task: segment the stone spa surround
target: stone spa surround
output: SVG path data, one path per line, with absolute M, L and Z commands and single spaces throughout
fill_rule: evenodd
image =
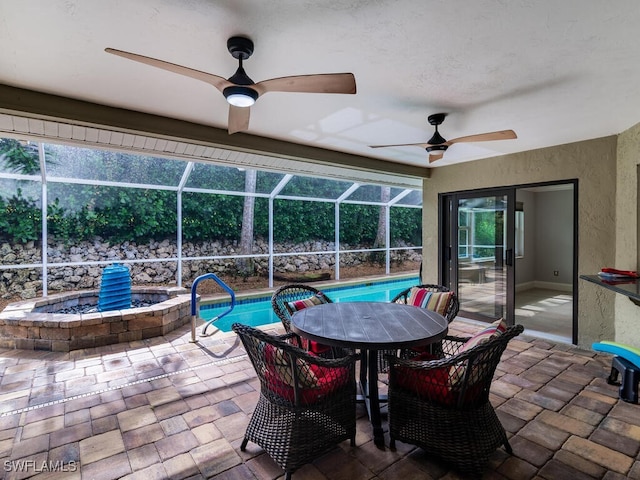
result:
M 150 302 L 150 306 L 110 311 L 74 314 L 68 313 L 52 313 L 71 307 L 90 305 L 98 305 L 99 290 L 61 293 L 41 298 L 27 300 L 10 304 L 0 314 L 0 347 L 33 350 L 58 351 L 66 352 L 74 350 L 145 339 L 163 335 L 191 321 L 191 296 L 186 288 L 176 287 L 132 287 L 132 301 Z

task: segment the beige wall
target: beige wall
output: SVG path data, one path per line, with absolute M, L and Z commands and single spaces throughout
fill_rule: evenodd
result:
M 617 174 L 616 215 L 616 252 L 615 261 L 616 267 L 621 269 L 638 270 L 640 259 L 638 253 L 638 168 L 640 162 L 640 123 L 619 135 L 617 150 L 618 168 Z M 624 296 L 615 294 L 615 340 L 624 343 L 640 348 L 640 308 Z
M 596 274 L 601 267 L 614 265 L 620 268 L 626 265 L 616 263 L 616 237 L 623 234 L 616 228 L 616 186 L 622 181 L 616 175 L 616 159 L 617 137 L 613 136 L 581 142 L 432 169 L 431 178 L 424 180 L 423 193 L 423 253 L 424 257 L 423 280 L 428 283 L 437 281 L 438 249 L 438 194 L 459 191 L 502 186 L 511 186 L 550 181 L 578 179 L 578 274 Z M 618 325 L 614 323 L 615 314 L 616 294 L 583 280 L 578 280 L 578 344 L 587 347 L 594 341 L 614 338 Z M 640 143 L 640 133 L 636 132 L 635 141 Z M 619 229 L 626 228 L 617 223 Z M 635 235 L 635 219 L 633 223 Z

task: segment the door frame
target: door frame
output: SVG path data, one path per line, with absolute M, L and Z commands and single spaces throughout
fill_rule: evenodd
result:
M 446 200 L 466 196 L 476 197 L 502 194 L 506 191 L 513 192 L 508 197 L 508 203 L 514 202 L 512 206 L 508 205 L 506 222 L 509 227 L 507 231 L 507 245 L 515 246 L 515 194 L 518 189 L 541 187 L 570 184 L 573 189 L 573 198 L 572 281 L 572 331 L 571 340 L 574 345 L 578 342 L 578 281 L 579 227 L 578 217 L 579 195 L 579 182 L 577 178 L 486 188 L 482 188 L 442 193 L 438 193 L 438 282 L 457 292 L 457 277 L 454 285 L 451 278 L 446 270 L 453 251 L 449 240 L 451 233 L 446 231 L 447 210 L 450 206 Z M 512 267 L 507 270 L 507 315 L 505 319 L 511 324 L 514 320 L 515 296 L 515 258 Z M 457 266 L 457 259 L 454 264 Z

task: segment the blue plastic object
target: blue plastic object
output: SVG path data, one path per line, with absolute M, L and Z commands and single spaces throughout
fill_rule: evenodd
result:
M 118 310 L 131 308 L 131 281 L 129 269 L 125 266 L 116 264 L 104 268 L 102 276 L 98 302 L 98 311 L 102 312 L 107 311 Z
M 600 341 L 602 342 L 592 344 L 593 351 L 594 350 L 614 354 L 626 359 L 640 369 L 640 350 L 630 346 L 610 341 Z
M 623 401 L 636 404 L 638 403 L 638 388 L 640 381 L 640 349 L 635 348 L 627 345 L 609 341 L 604 341 L 597 343 L 593 343 L 592 348 L 597 351 L 607 352 L 613 354 L 611 371 L 607 381 L 610 385 L 619 385 L 619 396 Z M 618 381 L 618 375 L 622 378 Z

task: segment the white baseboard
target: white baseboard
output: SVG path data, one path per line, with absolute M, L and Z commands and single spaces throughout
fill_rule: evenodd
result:
M 519 292 L 529 290 L 535 288 L 535 284 L 534 280 L 529 282 L 524 282 L 516 285 L 515 290 L 517 292 Z
M 524 282 L 516 285 L 515 291 L 518 292 L 524 291 L 536 288 L 545 289 L 555 290 L 572 293 L 573 289 L 573 284 L 558 283 L 554 282 L 534 281 Z

